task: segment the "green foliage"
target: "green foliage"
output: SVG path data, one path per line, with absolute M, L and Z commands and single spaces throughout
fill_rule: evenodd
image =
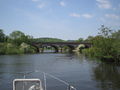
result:
M 112 57 L 113 55 L 116 61 L 120 61 L 120 40 L 115 40 L 112 45 L 111 53 L 112 51 L 111 55 L 112 53 Z
M 90 47 L 92 48 L 84 49 L 83 48 L 82 52 L 91 57 L 95 57 L 94 56 L 98 58 L 99 58 L 104 54 L 100 52 L 102 52 L 101 49 L 99 49 L 95 47 Z M 97 52 L 97 53 L 96 54 L 96 52 Z
M 0 42 L 3 42 L 1 43 L 0 44 L 0 55 L 3 54 L 1 55 L 6 54 L 19 54 L 30 53 L 34 53 L 38 50 L 34 47 L 29 45 L 31 44 L 29 43 L 36 42 L 63 42 L 65 41 L 60 39 L 54 38 L 42 38 L 32 39 L 34 38 L 28 35 L 25 35 L 23 32 L 19 31 L 13 31 L 10 35 L 5 37 L 5 33 L 4 35 L 3 30 L 0 30 Z
M 0 42 L 4 42 L 5 40 L 5 35 L 2 29 L 0 29 Z
M 118 40 L 120 40 L 120 30 L 119 30 L 116 32 L 112 33 L 112 37 Z
M 85 42 L 92 43 L 94 38 L 93 36 L 88 36 L 86 40 L 85 41 Z
M 104 26 L 101 26 L 101 29 L 98 36 L 94 37 L 93 36 L 90 42 L 92 42 L 93 46 L 94 47 L 88 48 L 90 49 L 83 50 L 84 53 L 91 56 L 97 57 L 101 59 L 111 60 L 120 61 L 120 41 L 119 37 L 120 31 L 113 33 L 112 30 L 111 30 L 108 28 Z
M 5 54 L 20 54 L 19 49 L 19 47 L 11 43 L 6 43 L 5 46 L 6 47 Z
M 82 38 L 77 39 L 79 40 L 75 40 L 78 42 L 83 42 L 85 40 Z
M 113 31 L 109 29 L 111 28 L 106 27 L 103 25 L 101 25 L 100 29 L 99 27 L 100 32 L 98 34 L 103 37 L 106 38 L 110 38 L 112 34 Z
M 9 54 L 20 54 L 31 53 L 35 53 L 36 49 L 33 47 L 25 43 L 23 43 L 19 46 L 16 45 L 12 43 L 0 43 L 0 47 L 3 47 L 1 48 L 0 49 L 0 55 Z
M 32 42 L 33 38 L 31 36 L 27 35 L 26 36 L 23 32 L 19 31 L 15 31 L 10 34 L 10 35 L 5 37 L 5 33 L 4 35 L 3 30 L 0 30 L 0 36 L 1 34 L 0 39 L 0 41 L 3 43 L 0 43 L 0 55 L 7 54 L 18 54 L 31 53 L 35 53 L 35 48 L 27 44 L 28 43 Z M 3 41 L 4 38 L 4 43 Z M 24 42 L 26 43 L 23 43 Z
M 5 54 L 6 46 L 5 48 L 5 43 L 0 43 L 0 55 L 4 55 Z
M 16 31 L 12 32 L 9 36 L 8 42 L 15 43 L 13 44 L 19 45 L 23 42 L 28 43 L 30 43 L 32 39 L 32 37 L 28 35 L 25 35 L 23 32 L 19 31 Z
M 35 48 L 23 42 L 20 46 L 20 51 L 23 53 L 35 53 Z

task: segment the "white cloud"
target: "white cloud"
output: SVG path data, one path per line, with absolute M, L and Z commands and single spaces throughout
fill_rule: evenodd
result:
M 74 17 L 78 18 L 83 17 L 88 19 L 93 17 L 93 15 L 89 14 L 81 14 L 75 13 L 71 13 L 70 16 L 73 17 Z
M 113 19 L 119 19 L 120 17 L 120 16 L 119 16 L 115 14 L 105 14 L 105 17 Z
M 101 8 L 106 9 L 110 9 L 112 6 L 109 0 L 96 0 L 97 2 L 98 7 Z
M 46 4 L 42 3 L 37 6 L 37 7 L 41 9 L 42 8 L 46 6 L 44 5 Z
M 71 17 L 75 17 L 79 18 L 80 16 L 80 14 L 75 13 L 71 13 L 70 15 Z
M 38 2 L 40 0 L 31 0 L 34 2 Z
M 63 7 L 66 6 L 65 2 L 62 1 L 58 4 L 61 4 L 59 5 Z
M 94 16 L 90 14 L 83 14 L 82 16 L 85 18 L 92 18 Z

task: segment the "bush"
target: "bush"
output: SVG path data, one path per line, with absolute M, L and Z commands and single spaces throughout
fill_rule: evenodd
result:
M 35 51 L 35 48 L 23 42 L 20 46 L 20 51 L 23 53 L 35 53 L 36 49 Z
M 4 55 L 5 53 L 5 48 L 6 50 L 5 45 L 4 43 L 0 43 L 0 55 Z
M 12 43 L 0 43 L 0 47 L 3 47 L 1 48 L 0 49 L 0 55 L 9 54 L 19 54 L 32 53 L 36 53 L 36 48 L 33 47 L 25 43 L 23 43 L 19 46 L 16 45 Z
M 21 54 L 21 53 L 18 46 L 15 45 L 11 43 L 7 43 L 6 46 L 5 54 Z

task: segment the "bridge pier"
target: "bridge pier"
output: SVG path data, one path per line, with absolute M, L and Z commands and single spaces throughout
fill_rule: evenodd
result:
M 60 51 L 57 49 L 55 49 L 55 53 L 58 53 Z
M 58 50 L 61 54 L 63 52 L 63 48 L 61 47 L 59 47 Z
M 44 52 L 44 48 L 39 48 L 39 53 L 43 53 Z
M 39 48 L 36 47 L 36 53 L 39 53 Z

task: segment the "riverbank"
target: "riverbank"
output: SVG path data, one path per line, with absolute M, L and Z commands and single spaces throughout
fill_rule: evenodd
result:
M 0 48 L 1 46 L 0 51 L 0 55 L 6 55 L 19 54 L 23 54 L 32 53 L 30 54 L 36 53 L 36 49 L 28 44 L 27 44 L 23 42 L 24 43 L 19 44 L 21 45 L 16 45 L 12 43 L 0 43 Z

